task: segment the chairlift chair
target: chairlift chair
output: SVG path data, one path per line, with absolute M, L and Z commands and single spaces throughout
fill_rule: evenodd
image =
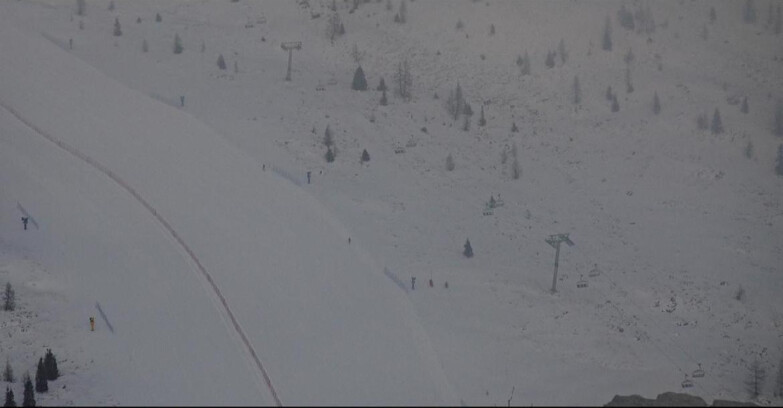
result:
M 699 368 L 693 372 L 692 377 L 697 378 L 701 378 L 705 376 L 705 371 L 701 368 L 701 364 L 700 363 L 698 364 Z
M 597 264 L 595 264 L 593 269 L 591 270 L 590 271 L 588 275 L 590 277 L 595 277 L 599 276 L 601 272 L 600 271 L 597 267 Z
M 687 374 L 685 375 L 685 379 L 681 384 L 682 388 L 690 388 L 694 385 L 692 381 L 687 378 Z
M 581 275 L 580 274 L 580 279 L 577 283 L 577 288 L 584 288 L 588 287 L 588 283 L 586 280 L 585 281 Z

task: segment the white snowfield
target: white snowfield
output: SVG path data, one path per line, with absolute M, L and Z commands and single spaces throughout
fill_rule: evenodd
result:
M 458 401 L 408 298 L 357 243 L 348 244 L 345 228 L 305 191 L 251 159 L 193 116 L 121 85 L 38 35 L 2 23 L 0 27 L 0 73 L 0 175 L 3 240 L 22 247 L 56 277 L 56 290 L 70 300 L 58 316 L 74 329 L 66 336 L 69 346 L 85 350 L 95 367 L 89 393 L 69 396 L 75 404 L 276 404 L 273 394 L 248 346 L 256 353 L 281 404 L 452 404 Z M 38 220 L 40 230 L 21 231 L 15 208 L 17 200 Z M 89 315 L 97 317 L 97 332 L 87 331 Z M 114 332 L 95 309 L 98 302 Z M 229 307 L 238 325 L 232 323 L 225 305 Z M 217 298 L 217 287 L 227 303 Z

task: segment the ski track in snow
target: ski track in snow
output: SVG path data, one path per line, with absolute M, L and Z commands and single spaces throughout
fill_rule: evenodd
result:
M 68 153 L 90 165 L 108 177 L 114 182 L 125 190 L 149 211 L 152 215 L 171 235 L 174 239 L 187 254 L 190 259 L 208 282 L 211 288 L 220 301 L 231 322 L 234 329 L 239 335 L 241 339 L 262 375 L 265 385 L 270 392 L 277 406 L 283 406 L 268 374 L 256 352 L 230 308 L 225 298 L 209 273 L 201 263 L 195 254 L 168 222 L 137 192 L 122 179 L 102 164 L 64 142 L 50 135 L 23 117 L 12 108 L 4 103 L 0 102 L 0 106 L 32 130 Z

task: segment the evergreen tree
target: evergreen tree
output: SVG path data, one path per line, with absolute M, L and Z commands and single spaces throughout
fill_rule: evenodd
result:
M 716 107 L 714 113 L 711 125 L 711 130 L 712 134 L 718 134 L 723 133 L 724 130 L 723 127 L 719 111 Z
M 398 63 L 398 67 L 397 71 L 395 75 L 395 81 L 397 85 L 397 94 L 401 97 L 406 101 L 410 100 L 412 95 L 411 93 L 412 81 L 412 77 L 410 72 L 408 60 L 404 58 L 404 60 Z
M 158 13 L 156 13 L 155 21 L 157 22 L 161 22 L 162 20 L 161 15 Z
M 741 112 L 745 114 L 747 114 L 749 110 L 747 99 L 747 97 L 744 97 L 743 100 L 741 107 Z
M 495 33 L 495 25 L 493 24 L 491 24 L 490 29 L 490 36 L 493 36 Z
M 467 258 L 471 258 L 473 256 L 473 252 L 469 239 L 466 239 L 466 241 L 464 245 L 463 255 L 467 257 Z
M 378 87 L 377 86 L 376 90 L 381 91 L 385 91 L 387 88 L 387 86 L 383 77 L 381 77 L 380 80 Z
M 781 5 L 776 6 L 776 14 L 774 26 L 774 33 L 778 36 L 781 32 L 781 25 L 782 21 L 781 14 Z
M 116 36 L 120 36 L 122 35 L 121 26 L 118 20 L 118 18 L 115 18 L 114 29 L 113 33 L 115 37 Z
M 783 101 L 778 101 L 776 108 L 775 114 L 774 125 L 773 130 L 775 135 L 779 136 L 783 136 Z
M 464 116 L 463 127 L 463 131 L 467 131 L 466 132 L 470 130 L 470 117 L 468 116 Z
M 367 82 L 362 67 L 358 66 L 355 72 L 352 83 L 352 90 L 358 90 L 363 91 L 367 89 Z
M 778 176 L 783 176 L 783 145 L 782 143 L 779 147 L 778 151 L 777 164 L 775 169 Z
M 514 160 L 512 163 L 511 171 L 512 179 L 517 180 L 521 175 L 521 171 L 518 159 L 514 153 Z
M 387 11 L 391 11 L 393 8 L 393 6 L 391 0 L 387 0 L 385 7 Z
M 386 91 L 385 88 L 382 92 L 382 96 L 380 100 L 380 104 L 381 106 L 385 106 L 389 103 L 388 102 L 386 94 Z
M 396 14 L 400 17 L 398 22 L 402 24 L 406 23 L 407 15 L 407 11 L 406 0 L 401 0 L 398 13 Z
M 555 53 L 551 51 L 548 51 L 547 54 L 546 61 L 545 59 L 545 64 L 547 68 L 553 68 L 555 65 L 555 61 L 554 59 Z
M 463 107 L 463 114 L 468 117 L 473 115 L 473 111 L 471 105 L 467 102 L 465 100 Z
M 11 383 L 13 383 L 15 380 L 12 367 L 11 368 L 10 362 L 11 361 L 7 360 L 5 368 L 3 372 L 3 381 Z
M 611 111 L 614 112 L 618 112 L 619 110 L 619 103 L 615 94 L 612 95 L 612 100 Z
M 46 377 L 45 367 L 43 362 L 43 358 L 39 358 L 38 364 L 35 377 L 35 391 L 38 393 L 43 393 L 48 391 L 48 381 Z
M 452 155 L 449 153 L 446 159 L 446 170 L 449 171 L 453 171 L 455 167 L 454 161 Z
M 661 108 L 659 98 L 657 92 L 654 93 L 653 106 L 653 110 L 654 114 L 658 115 L 660 112 Z
M 481 109 L 481 113 L 478 124 L 480 126 L 485 126 L 486 124 L 486 122 L 484 114 L 484 108 L 482 104 Z
M 115 9 L 115 5 L 113 0 L 111 1 L 110 2 L 108 6 L 108 10 L 110 11 L 114 11 Z
M 341 22 L 339 32 L 340 35 L 344 35 L 346 32 L 343 22 L 342 24 Z
M 146 39 L 143 39 L 142 46 L 142 50 L 144 53 L 148 52 L 148 43 Z
M 530 75 L 531 71 L 530 66 L 530 59 L 528 55 L 527 50 L 524 55 L 522 63 L 520 67 L 520 71 L 522 75 Z
M 200 52 L 203 53 L 204 53 L 206 48 L 205 43 L 202 39 L 202 42 L 200 48 Z
M 34 396 L 34 391 L 32 382 L 29 373 L 26 373 L 24 377 L 24 385 L 23 400 L 22 407 L 35 407 L 36 404 Z
M 518 132 L 518 128 L 516 124 L 514 123 L 516 122 L 512 122 L 511 132 L 513 133 L 517 133 Z
M 626 77 L 626 89 L 627 93 L 631 93 L 635 90 L 632 84 L 630 66 L 627 66 L 625 71 Z
M 15 310 L 15 291 L 11 286 L 10 282 L 7 282 L 3 296 L 3 310 L 7 311 L 11 311 Z
M 13 391 L 8 387 L 7 387 L 4 405 L 4 407 L 16 407 L 16 403 L 14 397 Z
M 751 159 L 753 158 L 754 152 L 754 147 L 752 141 L 748 141 L 748 142 L 744 150 L 744 155 L 745 153 L 746 158 Z
M 140 24 L 142 20 L 141 19 L 140 17 L 137 17 L 136 23 L 139 24 Z
M 183 52 L 183 48 L 181 39 L 178 34 L 175 34 L 173 49 L 174 54 L 180 54 Z
M 756 21 L 756 13 L 755 6 L 753 0 L 746 0 L 745 4 L 743 8 L 743 20 L 745 23 L 754 24 Z
M 335 155 L 332 149 L 330 148 L 329 147 L 325 156 L 326 161 L 330 163 L 334 161 L 335 159 Z
M 325 129 L 323 142 L 326 147 L 331 147 L 334 143 L 332 130 L 331 130 L 329 125 L 327 125 L 326 129 Z
M 52 352 L 51 349 L 47 349 L 44 359 L 44 366 L 47 380 L 52 381 L 56 380 L 60 376 L 55 356 Z
M 709 18 L 710 16 L 710 23 L 714 23 L 716 20 L 716 12 L 714 6 L 711 6 L 710 11 Z
M 77 15 L 80 16 L 84 16 L 86 11 L 86 7 L 85 0 L 76 0 L 77 10 Z
M 574 76 L 573 87 L 573 103 L 577 105 L 581 103 L 581 90 L 578 76 Z
M 611 35 L 612 33 L 610 16 L 606 16 L 604 29 L 603 36 L 602 46 L 603 50 L 610 51 L 612 50 L 612 42 Z
M 766 373 L 760 362 L 756 359 L 749 368 L 748 376 L 745 381 L 746 389 L 752 400 L 756 398 L 760 395 L 763 384 L 766 377 Z
M 217 65 L 221 71 L 226 69 L 226 64 L 224 58 L 222 54 L 219 54 L 219 56 L 217 60 Z
M 361 156 L 361 161 L 362 163 L 367 162 L 370 160 L 370 156 L 366 149 L 364 149 Z

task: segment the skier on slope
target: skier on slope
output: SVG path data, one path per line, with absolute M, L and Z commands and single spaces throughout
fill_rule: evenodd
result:
M 21 217 L 21 221 L 23 222 L 23 226 L 24 230 L 27 230 L 27 226 L 29 219 L 29 217 Z

